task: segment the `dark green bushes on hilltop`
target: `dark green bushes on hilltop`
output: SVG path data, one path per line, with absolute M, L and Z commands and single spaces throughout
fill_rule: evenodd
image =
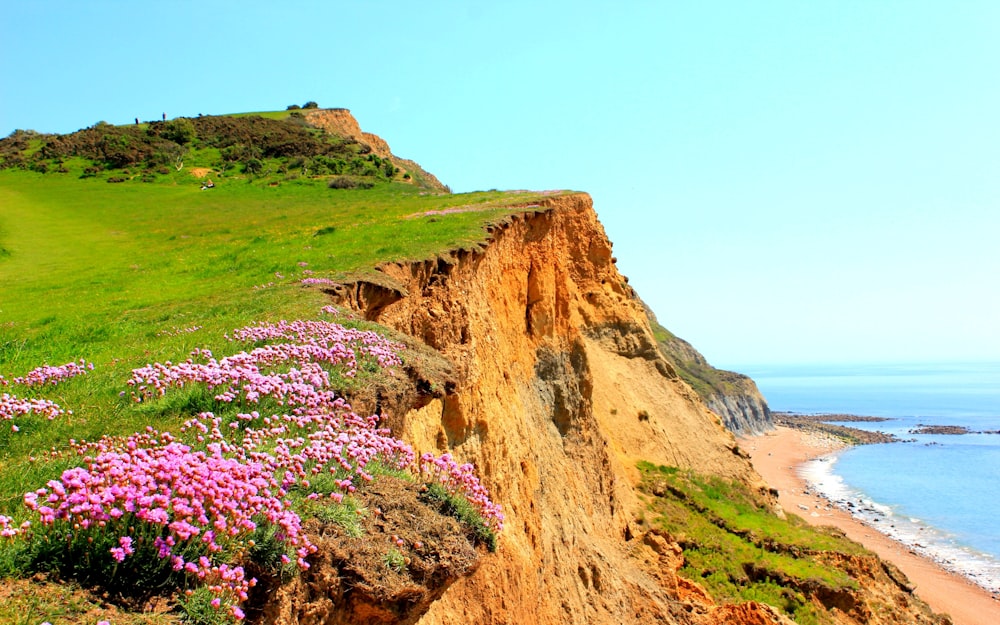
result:
M 203 116 L 120 126 L 100 122 L 90 127 L 65 135 L 47 135 L 19 130 L 0 140 L 0 169 L 13 168 L 28 169 L 40 172 L 71 172 L 66 163 L 73 162 L 80 177 L 93 177 L 104 171 L 119 179 L 136 174 L 142 180 L 154 180 L 153 174 L 167 175 L 173 168 L 179 171 L 187 161 L 209 166 L 221 173 L 240 172 L 253 176 L 293 173 L 310 176 L 347 176 L 391 180 L 400 172 L 390 160 L 372 153 L 369 147 L 353 139 L 335 136 L 309 126 L 298 112 L 292 112 L 288 117 L 276 119 L 254 115 L 242 116 Z M 309 102 L 302 108 L 315 108 L 315 103 Z

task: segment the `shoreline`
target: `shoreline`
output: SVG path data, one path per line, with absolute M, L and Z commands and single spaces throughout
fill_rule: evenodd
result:
M 739 437 L 740 446 L 749 453 L 755 469 L 771 487 L 778 490 L 778 499 L 784 511 L 798 515 L 812 525 L 829 525 L 840 529 L 851 539 L 896 565 L 907 577 L 915 588 L 915 594 L 937 612 L 950 615 L 955 625 L 990 625 L 1000 622 L 1000 601 L 992 597 L 989 591 L 961 575 L 948 570 L 933 560 L 917 553 L 907 546 L 859 520 L 812 489 L 800 474 L 801 467 L 809 461 L 849 447 L 847 443 L 831 434 L 779 426 L 775 430 L 760 435 Z

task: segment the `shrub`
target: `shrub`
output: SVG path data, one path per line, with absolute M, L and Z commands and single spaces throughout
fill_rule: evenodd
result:
M 313 101 L 309 101 L 304 104 L 302 108 L 305 109 L 315 109 L 319 108 L 319 106 L 317 102 Z
M 251 158 L 244 163 L 244 172 L 252 174 L 260 174 L 263 170 L 263 162 L 256 158 Z
M 338 176 L 332 179 L 327 183 L 328 188 L 335 189 L 354 189 L 359 186 L 357 181 L 347 176 Z
M 294 110 L 298 110 L 302 107 L 296 104 L 291 104 L 285 109 L 290 111 Z
M 165 123 L 165 127 L 161 135 L 162 137 L 178 144 L 183 145 L 190 143 L 196 138 L 196 133 L 195 128 L 191 120 L 186 118 L 178 118 Z

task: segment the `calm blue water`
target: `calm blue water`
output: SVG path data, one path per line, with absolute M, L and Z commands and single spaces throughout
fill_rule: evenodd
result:
M 839 413 L 888 417 L 893 420 L 880 423 L 850 423 L 855 427 L 885 431 L 915 442 L 854 447 L 807 469 L 810 481 L 830 498 L 869 503 L 872 524 L 996 592 L 1000 591 L 1000 434 L 916 435 L 908 432 L 919 425 L 962 425 L 974 430 L 1000 430 L 1000 363 L 933 365 L 793 366 L 744 367 L 740 370 L 755 379 L 772 410 L 806 413 Z

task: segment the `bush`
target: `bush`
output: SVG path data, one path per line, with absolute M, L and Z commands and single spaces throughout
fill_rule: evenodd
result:
M 285 109 L 290 111 L 294 110 L 298 110 L 302 107 L 296 104 L 291 104 Z
M 251 158 L 244 163 L 244 172 L 252 174 L 258 174 L 263 171 L 263 162 L 256 158 Z
M 358 182 L 355 180 L 346 176 L 337 176 L 329 181 L 327 187 L 333 189 L 353 189 L 358 187 Z
M 196 132 L 193 124 L 190 119 L 182 118 L 178 118 L 167 122 L 161 136 L 166 139 L 181 145 L 185 145 L 192 142 L 196 137 Z
M 318 103 L 314 101 L 309 101 L 304 104 L 302 108 L 305 109 L 318 109 L 319 107 Z

